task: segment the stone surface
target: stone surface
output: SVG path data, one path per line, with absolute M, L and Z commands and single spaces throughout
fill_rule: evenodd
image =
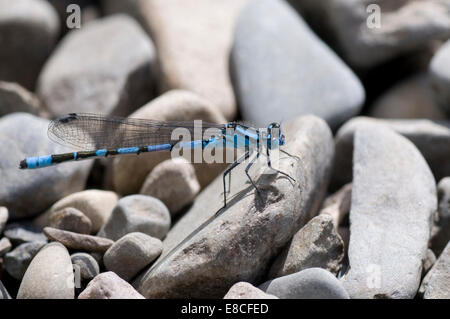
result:
M 351 200 L 351 196 L 352 184 L 350 183 L 345 185 L 335 193 L 325 199 L 319 214 L 325 214 L 331 216 L 335 227 L 338 228 L 341 224 L 343 220 L 348 214 L 350 210 Z
M 55 212 L 60 211 L 68 207 L 71 207 L 77 209 L 89 218 L 92 224 L 91 231 L 95 233 L 99 230 L 104 223 L 108 220 L 114 207 L 117 203 L 119 199 L 116 193 L 109 191 L 97 190 L 93 189 L 91 190 L 87 190 L 80 192 L 74 193 L 58 201 L 45 213 L 38 217 L 34 222 L 42 227 L 49 226 L 50 224 L 49 217 Z
M 239 281 L 255 282 L 261 279 L 267 269 L 268 264 L 288 242 L 298 229 L 317 213 L 325 192 L 333 155 L 334 147 L 330 130 L 325 122 L 313 116 L 308 116 L 295 119 L 285 125 L 282 132 L 290 139 L 284 150 L 298 157 L 280 155 L 279 169 L 295 178 L 295 183 L 284 177 L 269 170 L 265 160 L 249 172 L 260 187 L 261 194 L 257 197 L 244 172 L 245 165 L 240 165 L 234 170 L 226 209 L 222 209 L 223 191 L 222 177 L 219 177 L 198 196 L 194 204 L 170 231 L 163 243 L 163 255 L 153 266 L 134 281 L 135 287 L 147 298 L 179 297 L 222 298 L 233 284 Z
M 223 299 L 279 299 L 273 295 L 267 294 L 261 290 L 246 282 L 238 282 L 232 286 Z
M 192 202 L 197 194 L 200 190 L 200 185 L 196 176 L 194 166 L 183 158 L 175 158 L 175 159 L 167 160 L 157 165 L 147 177 L 139 193 L 160 199 L 168 208 L 172 216 L 176 215 L 181 209 Z
M 53 203 L 61 198 L 84 188 L 89 171 L 92 164 L 88 161 L 77 163 L 64 164 L 50 168 L 35 170 L 18 170 L 19 162 L 26 157 L 59 153 L 63 153 L 63 148 L 50 141 L 47 136 L 48 121 L 25 113 L 13 113 L 0 119 L 0 156 L 0 201 L 0 206 L 7 206 L 11 218 L 31 217 L 45 210 Z
M 40 250 L 38 254 L 34 257 L 27 270 L 20 285 L 19 290 L 17 295 L 17 299 L 74 299 L 74 278 L 70 256 L 66 248 L 62 245 L 58 243 L 49 243 Z
M 424 0 L 413 1 L 409 0 L 395 1 L 375 0 L 371 1 L 359 0 L 326 0 L 322 1 L 306 0 L 290 0 L 304 10 L 304 14 L 317 17 L 315 24 L 333 35 L 344 56 L 355 66 L 361 68 L 373 67 L 392 58 L 424 47 L 436 40 L 449 38 L 450 30 L 450 19 L 448 12 L 450 4 L 445 0 L 428 1 Z M 376 9 L 368 5 L 378 5 L 381 22 L 379 28 L 375 24 L 374 14 Z
M 229 50 L 231 46 L 236 17 L 247 0 L 190 0 L 186 1 L 172 0 L 140 0 L 139 4 L 141 13 L 144 18 L 144 24 L 154 39 L 158 53 L 158 59 L 161 67 L 160 84 L 161 90 L 180 89 L 185 89 L 196 93 L 215 104 L 228 120 L 232 120 L 236 116 L 237 110 L 229 75 Z
M 97 235 L 114 240 L 117 240 L 128 233 L 135 232 L 141 232 L 150 236 L 155 237 L 160 239 L 164 238 L 170 228 L 171 222 L 170 214 L 166 206 L 159 200 L 150 196 L 140 195 L 130 195 L 120 199 L 108 220 Z
M 369 112 L 369 116 L 377 118 L 398 119 L 445 119 L 445 114 L 439 108 L 432 95 L 429 78 L 427 74 L 419 74 L 398 83 L 384 93 L 372 104 Z
M 336 128 L 342 123 L 358 113 L 365 99 L 365 92 L 359 80 L 331 49 L 314 34 L 303 20 L 288 4 L 280 0 L 253 0 L 242 12 L 238 20 L 230 60 L 230 64 L 235 90 L 244 119 L 252 122 L 259 127 L 265 127 L 273 121 L 282 122 L 302 114 L 313 114 L 325 119 L 332 128 Z
M 343 241 L 338 234 L 334 226 L 332 217 L 323 213 L 310 221 L 295 234 L 292 240 L 289 244 L 274 261 L 269 272 L 269 278 L 274 278 L 283 276 L 298 272 L 305 269 L 317 267 L 325 269 L 336 275 L 342 267 L 341 263 L 344 257 L 344 245 Z
M 44 112 L 41 109 L 40 101 L 35 95 L 16 83 L 0 81 L 0 117 L 10 113 L 19 112 L 23 112 L 30 113 L 36 115 Z
M 118 276 L 113 272 L 105 272 L 97 276 L 92 280 L 90 282 L 86 288 L 78 297 L 78 299 L 144 299 L 144 297 L 140 294 L 129 284 Z
M 49 226 L 55 228 L 74 232 L 84 234 L 90 234 L 91 230 L 92 224 L 91 220 L 84 214 L 79 210 L 72 207 L 66 207 L 65 209 L 52 211 L 49 217 Z
M 104 255 L 103 260 L 105 266 L 107 270 L 112 271 L 118 275 L 123 279 L 127 281 L 131 279 L 143 269 L 156 259 L 162 253 L 162 243 L 159 239 L 151 237 L 143 233 L 133 232 L 122 237 L 113 244 Z
M 12 246 L 10 240 L 7 238 L 5 237 L 0 239 L 0 257 L 1 257 L 5 254 L 11 250 Z
M 16 222 L 18 223 L 12 223 L 7 225 L 5 229 L 4 234 L 14 245 L 17 245 L 28 242 L 48 242 L 45 236 L 42 232 L 42 230 L 30 223 L 26 222 L 20 222 L 22 223 Z
M 447 244 L 450 240 L 450 177 L 446 177 L 441 180 L 438 184 L 438 212 L 434 224 L 432 231 L 431 246 L 432 250 L 436 255 L 440 255 L 443 250 Z
M 440 107 L 448 114 L 450 114 L 450 71 L 450 39 L 440 48 L 433 58 L 430 64 L 430 70 L 431 80 L 433 92 L 433 96 Z
M 423 262 L 422 273 L 422 277 L 430 270 L 436 261 L 436 257 L 432 250 L 431 249 L 427 249 L 427 251 L 425 259 Z
M 353 157 L 353 182 L 350 218 L 349 270 L 343 279 L 343 283 L 351 298 L 413 298 L 419 287 L 422 270 L 422 264 L 426 256 L 433 214 L 436 210 L 437 204 L 435 180 L 425 160 L 417 149 L 410 141 L 389 129 L 378 125 L 368 125 L 357 130 L 355 134 L 355 147 Z
M 68 248 L 76 250 L 82 250 L 90 252 L 98 252 L 102 253 L 106 251 L 114 242 L 106 238 L 98 237 L 97 236 L 85 235 L 49 227 L 45 227 L 44 230 L 45 235 L 51 240 L 57 241 L 61 243 Z
M 100 267 L 96 260 L 90 254 L 84 253 L 76 253 L 71 255 L 71 260 L 74 267 L 79 267 L 79 273 L 82 280 L 90 280 L 97 276 L 100 272 Z
M 52 50 L 58 38 L 60 25 L 56 12 L 47 1 L 39 0 L 2 0 L 0 3 L 0 46 L 2 49 L 0 52 L 0 80 L 20 83 L 30 89 L 34 87 L 37 78 L 42 66 Z
M 450 242 L 443 251 L 432 268 L 427 274 L 423 280 L 419 291 L 423 296 L 424 299 L 450 299 Z
M 1 281 L 0 282 L 0 299 L 11 299 L 11 297 L 7 290 L 6 289 Z
M 29 243 L 24 243 L 16 247 L 11 251 L 4 256 L 4 264 L 5 268 L 9 275 L 18 280 L 22 280 L 23 277 L 29 265 L 34 257 L 39 251 L 46 243 L 44 242 L 33 242 Z
M 269 294 L 272 294 L 282 299 L 349 299 L 349 296 L 339 280 L 329 272 L 320 268 L 310 268 L 302 271 L 268 281 L 259 286 L 260 289 Z
M 8 209 L 5 207 L 0 207 L 0 234 L 2 234 L 5 226 L 8 220 L 9 216 Z
M 428 120 L 383 120 L 364 117 L 358 117 L 349 121 L 339 129 L 335 137 L 336 145 L 336 151 L 334 165 L 334 174 L 332 180 L 332 187 L 335 188 L 352 181 L 352 161 L 354 133 L 358 128 L 365 127 L 371 124 L 377 124 L 391 129 L 411 140 L 423 155 L 434 174 L 437 181 L 450 174 L 450 161 L 448 161 L 448 154 L 450 154 L 450 121 L 439 121 L 439 122 Z
M 74 112 L 94 112 L 104 114 L 127 115 L 137 108 L 151 99 L 154 84 L 155 54 L 154 46 L 149 38 L 137 23 L 130 17 L 123 15 L 116 15 L 88 23 L 76 32 L 69 32 L 63 39 L 46 64 L 39 78 L 38 87 L 38 94 L 52 114 L 59 115 Z
M 152 101 L 135 112 L 130 117 L 168 121 L 181 121 L 202 120 L 206 122 L 217 123 L 226 123 L 226 120 L 215 106 L 191 92 L 180 90 L 175 90 L 166 93 Z M 155 166 L 165 160 L 171 158 L 170 154 L 166 152 L 158 152 L 160 153 L 143 154 L 131 157 L 125 156 L 115 158 L 113 162 L 111 181 L 115 190 L 122 194 L 131 194 L 138 193 L 148 174 Z M 218 174 L 225 170 L 226 166 L 223 164 L 194 164 L 196 174 L 201 186 L 204 187 L 210 183 Z M 132 174 L 133 178 L 129 178 Z

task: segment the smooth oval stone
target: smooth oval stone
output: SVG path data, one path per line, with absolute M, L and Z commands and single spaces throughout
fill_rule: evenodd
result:
M 240 13 L 235 30 L 233 46 L 231 52 L 231 69 L 236 93 L 244 120 L 248 120 L 259 127 L 266 127 L 269 123 L 286 121 L 300 115 L 312 114 L 325 119 L 332 129 L 336 128 L 346 120 L 359 113 L 365 98 L 364 88 L 357 77 L 331 49 L 314 34 L 303 20 L 284 0 L 252 0 Z
M 450 41 L 447 41 L 438 51 L 433 58 L 430 64 L 430 72 L 431 76 L 432 88 L 433 95 L 436 101 L 443 111 L 450 115 L 450 59 Z
M 0 162 L 0 205 L 8 207 L 10 218 L 18 218 L 31 217 L 45 210 L 56 201 L 63 197 L 83 189 L 85 185 L 92 163 L 88 161 L 57 166 L 45 169 L 29 170 L 18 170 L 19 162 L 25 158 L 31 156 L 46 155 L 64 152 L 64 148 L 50 141 L 47 135 L 48 121 L 25 113 L 14 113 L 0 118 Z
M 238 282 L 232 286 L 223 299 L 277 299 L 279 298 L 273 295 L 267 294 L 261 290 L 246 282 Z
M 295 273 L 268 281 L 258 287 L 266 293 L 274 295 L 281 299 L 349 299 L 349 296 L 342 284 L 338 279 L 329 272 L 321 268 L 309 268 Z
M 117 240 L 128 233 L 135 232 L 141 232 L 150 236 L 161 239 L 165 237 L 170 227 L 171 221 L 170 214 L 166 206 L 159 200 L 150 196 L 140 195 L 130 195 L 120 199 L 108 220 L 99 232 L 97 236 L 105 237 L 113 240 Z
M 437 208 L 436 183 L 429 167 L 418 149 L 406 138 L 385 127 L 372 124 L 358 129 L 355 133 L 353 161 L 353 180 L 350 216 L 350 239 L 348 255 L 350 269 L 342 279 L 346 289 L 352 298 L 413 298 L 416 294 L 420 284 L 423 262 L 426 258 L 427 249 L 430 233 L 432 218 Z
M 8 253 L 4 257 L 4 264 L 5 268 L 9 275 L 18 280 L 22 280 L 23 277 L 29 265 L 34 257 L 39 251 L 46 243 L 44 242 L 33 242 L 29 243 L 25 243 L 21 244 Z
M 268 277 L 273 278 L 280 277 L 306 269 L 315 267 L 324 269 L 330 272 L 336 276 L 342 267 L 341 263 L 344 257 L 344 243 L 334 226 L 332 217 L 324 214 L 315 217 L 312 219 L 296 233 L 289 244 L 275 260 L 270 269 Z
M 88 23 L 76 32 L 69 32 L 63 39 L 46 64 L 40 75 L 38 83 L 38 94 L 50 112 L 56 115 L 66 114 L 72 112 L 94 112 L 105 114 L 128 115 L 136 108 L 149 101 L 152 97 L 154 73 L 155 51 L 153 43 L 134 19 L 125 15 L 115 15 Z M 105 39 L 114 39 L 106 42 Z
M 247 0 L 197 0 L 193 2 L 174 0 L 150 0 L 148 1 L 126 1 L 114 10 L 125 9 L 125 12 L 133 14 L 147 29 L 149 33 L 153 35 L 158 53 L 158 60 L 160 64 L 160 81 L 159 86 L 165 90 L 176 89 L 182 89 L 194 92 L 212 102 L 228 120 L 235 119 L 237 108 L 229 73 L 229 50 L 231 46 L 236 17 Z
M 151 101 L 129 116 L 132 117 L 165 121 L 186 121 L 201 120 L 212 123 L 226 123 L 227 121 L 217 108 L 217 107 L 210 102 L 191 92 L 182 90 L 172 90 Z M 117 192 L 125 195 L 138 193 L 148 174 L 152 171 L 155 166 L 164 161 L 171 158 L 171 154 L 167 152 L 159 152 L 155 153 L 144 153 L 137 156 L 123 156 L 115 158 L 113 162 L 111 175 L 112 185 Z M 211 164 L 194 164 L 196 174 L 201 186 L 204 187 L 210 183 L 214 178 L 224 171 L 227 165 L 215 163 Z M 132 174 L 133 178 L 129 178 Z
M 60 24 L 57 14 L 53 8 L 47 1 L 39 0 L 2 0 L 0 3 L 0 47 L 2 48 L 0 52 L 0 80 L 20 83 L 29 89 L 33 89 L 42 66 L 51 52 L 58 39 Z
M 49 243 L 40 250 L 38 254 L 34 257 L 27 270 L 20 285 L 19 290 L 17 295 L 17 299 L 74 299 L 74 276 L 70 256 L 66 248 L 61 243 Z
M 8 220 L 9 216 L 8 209 L 5 207 L 0 207 L 0 234 L 2 234 L 5 226 Z
M 144 299 L 144 297 L 140 294 L 128 283 L 122 279 L 113 272 L 109 271 L 109 272 L 102 273 L 97 276 L 92 280 L 90 282 L 86 288 L 78 297 L 78 299 Z
M 163 243 L 163 254 L 154 264 L 133 282 L 138 291 L 148 298 L 222 298 L 238 278 L 251 283 L 264 276 L 269 264 L 302 226 L 317 213 L 326 191 L 334 150 L 334 145 L 330 129 L 324 121 L 314 116 L 307 116 L 294 119 L 284 125 L 283 132 L 289 140 L 284 150 L 294 156 L 281 155 L 276 167 L 295 179 L 296 183 L 269 169 L 264 159 L 250 171 L 260 190 L 259 196 L 250 183 L 245 173 L 246 164 L 238 165 L 233 172 L 227 206 L 223 210 L 223 180 L 221 175 L 202 192 L 197 197 L 193 205 L 170 230 Z M 272 156 L 273 161 L 276 156 L 276 151 Z
M 289 0 L 301 10 L 302 14 L 309 16 L 318 30 L 322 30 L 340 50 L 345 57 L 351 64 L 360 69 L 366 69 L 375 67 L 389 60 L 399 56 L 413 53 L 442 39 L 446 39 L 450 33 L 450 19 L 448 13 L 448 1 L 444 0 L 432 1 L 383 1 L 345 0 L 322 1 L 308 0 Z M 380 26 L 375 22 L 380 20 Z
M 195 197 L 200 190 L 200 185 L 197 179 L 193 165 L 181 157 L 171 160 L 167 160 L 157 165 L 147 177 L 139 193 L 160 199 L 168 208 L 172 216 L 174 216 L 184 207 L 193 201 Z
M 33 114 L 37 115 L 42 112 L 39 99 L 35 95 L 16 83 L 0 81 L 0 117 L 10 113 L 19 112 L 24 112 Z
M 80 211 L 74 208 L 70 207 L 63 208 L 65 209 L 52 212 L 49 218 L 49 226 L 55 228 L 74 232 L 84 234 L 89 234 L 91 231 L 92 224 L 89 218 Z
M 129 281 L 131 279 L 140 271 L 147 266 L 161 254 L 162 250 L 162 242 L 158 239 L 139 232 L 134 232 L 124 236 L 114 243 L 106 252 L 103 258 L 104 266 L 109 270 L 115 273 L 125 280 Z
M 102 225 L 106 222 L 119 199 L 117 194 L 111 191 L 107 191 L 92 189 L 74 193 L 64 198 L 63 198 L 54 204 L 52 206 L 48 211 L 35 219 L 35 223 L 42 227 L 49 226 L 49 218 L 54 212 L 62 210 L 68 207 L 71 207 L 77 209 L 89 218 L 92 224 L 91 231 L 95 233 L 100 229 Z
M 76 253 L 71 255 L 71 260 L 74 267 L 79 267 L 80 276 L 82 280 L 90 280 L 99 274 L 100 272 L 99 264 L 97 262 L 90 254 L 84 253 Z M 77 270 L 74 271 L 77 273 Z
M 57 241 L 61 243 L 68 248 L 76 250 L 83 250 L 91 252 L 98 252 L 102 253 L 109 249 L 114 242 L 106 238 L 76 233 L 72 232 L 49 227 L 45 227 L 44 230 L 45 235 L 51 240 Z

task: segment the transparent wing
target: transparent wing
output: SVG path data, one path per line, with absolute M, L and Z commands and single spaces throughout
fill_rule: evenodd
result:
M 111 116 L 106 116 L 97 114 L 81 113 L 73 113 L 60 117 L 50 122 L 48 130 L 48 135 L 51 140 L 62 145 L 74 147 L 83 150 L 105 149 L 144 146 L 171 143 L 175 143 L 179 140 L 171 140 L 172 132 L 177 128 L 183 128 L 188 130 L 191 136 L 191 141 L 199 137 L 198 134 L 194 135 L 194 132 L 201 132 L 201 137 L 208 128 L 223 129 L 226 125 L 201 122 L 201 126 L 198 121 L 172 121 L 166 122 L 162 121 Z

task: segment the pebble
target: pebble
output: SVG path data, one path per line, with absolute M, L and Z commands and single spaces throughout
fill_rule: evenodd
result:
M 419 292 L 423 297 L 425 299 L 450 299 L 450 242 L 449 242 L 431 269 L 427 274 L 423 280 L 420 288 Z
M 108 249 L 103 258 L 104 264 L 107 270 L 112 271 L 118 275 L 124 280 L 129 281 L 143 269 L 155 260 L 162 253 L 162 243 L 159 239 L 151 237 L 143 233 L 133 232 L 124 236 L 118 240 Z
M 0 299 L 11 299 L 11 297 L 7 290 L 6 289 L 1 281 L 0 282 Z
M 51 213 L 49 217 L 49 226 L 55 228 L 69 231 L 82 234 L 90 234 L 92 225 L 91 220 L 87 216 L 77 209 L 71 207 L 67 207 L 61 210 L 56 210 Z
M 310 221 L 295 234 L 292 240 L 288 245 L 274 261 L 269 272 L 269 278 L 273 278 L 280 277 L 301 271 L 302 270 L 315 267 L 326 269 L 336 276 L 342 267 L 341 263 L 344 257 L 344 244 L 333 224 L 333 219 L 328 215 L 324 214 L 316 217 Z
M 45 235 L 51 240 L 60 242 L 61 243 L 68 248 L 76 250 L 82 250 L 90 252 L 98 252 L 102 253 L 106 251 L 114 242 L 106 238 L 76 233 L 58 229 L 49 227 L 45 227 L 44 230 Z
M 5 237 L 6 237 L 11 241 L 13 245 L 19 245 L 23 243 L 30 242 L 42 242 L 46 243 L 47 239 L 40 228 L 28 222 L 18 222 L 12 223 L 7 225 L 4 232 Z
M 223 298 L 224 299 L 279 299 L 275 295 L 268 294 L 259 289 L 255 287 L 251 284 L 246 282 L 239 282 L 234 284 Z
M 49 243 L 41 249 L 31 262 L 24 276 L 19 288 L 17 299 L 74 299 L 74 276 L 70 256 L 66 248 L 59 243 Z
M 0 240 L 0 257 L 2 257 L 2 256 L 10 251 L 12 247 L 12 245 L 9 239 L 5 237 L 1 239 Z
M 295 183 L 270 171 L 266 171 L 267 166 L 264 161 L 261 168 L 265 173 L 257 180 L 261 187 L 262 196 L 257 197 L 244 172 L 245 164 L 235 168 L 231 182 L 231 192 L 228 196 L 228 205 L 223 211 L 223 185 L 221 175 L 199 195 L 193 205 L 172 228 L 163 243 L 163 254 L 156 263 L 160 266 L 152 267 L 136 279 L 133 284 L 146 298 L 222 298 L 237 279 L 252 282 L 263 275 L 271 261 L 307 221 L 317 214 L 320 203 L 323 199 L 327 185 L 326 181 L 330 173 L 334 147 L 331 131 L 324 121 L 314 116 L 304 116 L 285 124 L 283 131 L 291 139 L 285 150 L 299 158 L 280 157 L 279 168 L 296 179 Z M 252 174 L 259 175 L 256 167 Z M 202 231 L 197 229 L 202 225 Z
M 20 281 L 23 277 L 29 265 L 34 257 L 39 251 L 46 243 L 44 242 L 32 242 L 21 244 L 8 253 L 4 257 L 4 264 L 5 268 L 9 275 L 16 279 Z
M 84 291 L 78 296 L 78 299 L 144 299 L 144 297 L 140 294 L 128 283 L 122 279 L 113 272 L 109 271 L 100 274 L 90 281 L 88 285 Z
M 329 272 L 321 268 L 309 268 L 295 273 L 268 281 L 260 285 L 259 288 L 265 292 L 276 296 L 281 299 L 349 299 L 349 295 L 337 278 Z
M 226 120 L 217 108 L 209 102 L 194 93 L 182 90 L 173 90 L 164 94 L 142 107 L 129 117 L 167 121 L 182 121 L 201 120 L 212 123 L 226 123 Z M 124 156 L 115 158 L 113 162 L 112 173 L 111 179 L 114 189 L 121 194 L 133 194 L 138 193 L 146 178 L 155 166 L 164 161 L 171 158 L 170 154 L 166 152 L 158 152 L 160 153 L 143 154 L 132 157 Z M 215 177 L 225 170 L 226 164 L 194 164 L 196 174 L 201 186 L 204 187 L 210 183 Z
M 151 99 L 154 87 L 155 59 L 156 59 L 154 46 L 150 39 L 134 19 L 125 15 L 115 15 L 88 23 L 76 32 L 69 32 L 62 40 L 55 51 L 47 62 L 38 80 L 38 94 L 51 113 L 57 115 L 75 112 L 94 112 L 104 114 L 127 115 Z
M 37 78 L 42 66 L 51 52 L 56 42 L 59 35 L 60 25 L 57 14 L 51 5 L 47 1 L 39 0 L 1 0 L 0 5 L 0 44 L 2 48 L 0 54 L 0 80 L 2 80 L 19 83 L 29 89 L 33 89 Z
M 45 210 L 53 203 L 61 198 L 84 188 L 92 163 L 88 161 L 57 166 L 50 169 L 28 170 L 18 170 L 19 162 L 26 157 L 58 153 L 62 153 L 64 148 L 50 141 L 47 135 L 48 121 L 26 113 L 13 113 L 0 118 L 0 162 L 0 202 L 0 206 L 8 207 L 10 218 L 14 219 L 34 216 Z
M 248 0 L 198 0 L 194 2 L 174 0 L 152 0 L 138 2 L 141 14 L 150 34 L 154 37 L 161 69 L 161 73 L 159 86 L 164 90 L 177 89 L 183 89 L 194 92 L 215 104 L 228 121 L 234 119 L 237 113 L 237 108 L 229 73 L 229 51 L 232 44 L 233 32 L 237 15 Z
M 352 183 L 346 184 L 335 193 L 325 199 L 319 214 L 325 214 L 331 216 L 334 224 L 335 228 L 339 227 L 344 219 L 348 214 L 350 210 L 351 201 L 351 197 Z
M 443 250 L 447 244 L 450 240 L 450 177 L 446 177 L 439 181 L 437 188 L 438 194 L 438 208 L 437 217 L 434 223 L 432 230 L 432 236 L 430 245 L 433 251 L 436 255 L 440 255 Z
M 130 195 L 120 199 L 108 220 L 99 232 L 97 236 L 105 237 L 113 240 L 117 240 L 129 233 L 134 232 L 141 232 L 150 236 L 160 239 L 165 237 L 170 228 L 171 222 L 170 214 L 166 206 L 159 199 L 144 195 Z
M 160 199 L 168 208 L 172 216 L 174 216 L 183 208 L 192 202 L 200 190 L 200 185 L 196 176 L 194 166 L 183 158 L 174 158 L 176 159 L 167 160 L 157 165 L 147 177 L 140 191 L 141 194 L 151 196 Z
M 69 207 L 77 209 L 85 215 L 92 222 L 91 232 L 96 233 L 109 218 L 113 209 L 117 203 L 119 199 L 118 195 L 111 191 L 107 191 L 93 189 L 75 193 L 74 193 L 58 201 L 45 213 L 38 217 L 34 222 L 42 227 L 49 226 L 49 222 L 50 217 L 53 213 Z
M 348 256 L 350 269 L 343 279 L 343 283 L 351 298 L 414 298 L 419 287 L 423 262 L 426 256 L 430 233 L 432 216 L 437 208 L 435 180 L 424 158 L 415 146 L 405 138 L 391 130 L 379 125 L 368 125 L 357 130 L 355 134 L 355 144 L 353 158 L 353 178 L 352 199 L 350 215 L 350 239 Z
M 27 90 L 23 87 L 16 83 L 0 81 L 0 117 L 10 113 L 19 112 L 23 112 L 30 113 L 36 115 L 42 112 L 39 99 L 32 93 Z
M 6 207 L 0 207 L 0 234 L 2 234 L 6 224 L 8 220 L 9 215 L 8 210 Z
M 97 276 L 100 272 L 100 268 L 97 262 L 94 257 L 89 254 L 85 253 L 76 253 L 71 255 L 71 260 L 74 267 L 79 267 L 80 276 L 82 280 L 90 280 Z M 74 272 L 77 273 L 77 271 Z
M 450 18 L 448 14 L 448 0 L 426 1 L 374 1 L 370 2 L 358 0 L 318 1 L 294 1 L 304 13 L 314 17 L 319 28 L 325 29 L 328 35 L 332 37 L 337 46 L 341 48 L 344 56 L 356 67 L 365 69 L 376 66 L 397 56 L 413 52 L 426 46 L 437 40 L 448 38 L 450 31 Z M 375 4 L 379 6 L 381 23 L 379 28 L 373 24 L 374 9 L 370 8 L 368 4 Z
M 432 92 L 435 100 L 442 109 L 442 110 L 448 114 L 450 114 L 450 70 L 450 39 L 442 46 L 434 56 L 430 64 L 429 72 L 430 72 Z
M 332 188 L 335 189 L 343 185 L 352 181 L 352 157 L 355 131 L 360 128 L 375 124 L 391 129 L 400 134 L 408 138 L 419 150 L 427 161 L 437 180 L 450 175 L 450 161 L 448 161 L 448 154 L 450 154 L 450 121 L 441 121 L 437 122 L 428 120 L 388 120 L 376 119 L 365 117 L 356 117 L 346 123 L 340 128 L 335 137 L 336 148 L 335 149 L 334 168 L 332 179 Z
M 303 20 L 284 0 L 252 0 L 241 13 L 236 26 L 233 45 L 230 58 L 230 66 L 236 93 L 244 120 L 250 121 L 259 127 L 265 127 L 272 122 L 282 122 L 300 115 L 312 114 L 324 118 L 333 130 L 351 117 L 359 113 L 365 98 L 364 88 L 356 76 L 330 48 L 315 35 Z
M 440 109 L 434 100 L 431 92 L 429 76 L 426 74 L 419 74 L 398 83 L 380 96 L 370 107 L 369 116 L 377 118 L 396 119 L 444 119 L 445 115 Z

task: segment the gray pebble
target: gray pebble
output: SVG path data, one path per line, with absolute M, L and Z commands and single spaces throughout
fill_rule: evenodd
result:
M 22 280 L 23 277 L 31 261 L 38 252 L 45 244 L 45 242 L 34 242 L 30 243 L 25 243 L 18 246 L 4 256 L 4 264 L 5 268 L 9 275 L 18 280 Z
M 79 267 L 80 275 L 82 280 L 90 280 L 99 274 L 100 272 L 99 264 L 97 262 L 94 257 L 89 254 L 85 253 L 76 253 L 71 255 L 71 260 L 74 267 Z M 77 273 L 77 271 L 74 272 Z
M 128 281 L 133 278 L 136 274 L 156 259 L 162 253 L 162 243 L 159 239 L 151 237 L 142 233 L 134 232 L 124 236 L 114 243 L 106 252 L 103 259 L 106 269 L 114 272 L 122 278 Z
M 49 227 L 44 227 L 44 233 L 50 240 L 57 241 L 61 243 L 68 248 L 76 250 L 82 250 L 92 252 L 97 252 L 104 253 L 114 242 L 106 238 L 76 233 L 58 229 Z
M 246 282 L 238 282 L 232 286 L 223 299 L 278 299 L 278 297 L 266 293 L 259 289 L 255 287 L 251 284 Z
M 105 237 L 114 240 L 116 240 L 129 233 L 134 232 L 141 232 L 150 236 L 155 237 L 160 239 L 164 238 L 170 227 L 171 221 L 170 213 L 165 205 L 159 200 L 150 196 L 140 195 L 130 195 L 120 199 L 109 218 L 98 234 L 98 236 Z
M 8 238 L 4 237 L 5 238 L 0 239 L 0 257 L 1 257 L 5 254 L 11 250 L 12 246 L 10 240 Z
M 0 234 L 2 234 L 5 226 L 8 220 L 9 215 L 8 210 L 6 207 L 0 207 Z
M 60 210 L 52 212 L 49 218 L 49 226 L 55 228 L 74 232 L 82 234 L 90 234 L 92 225 L 91 220 L 87 216 L 77 209 L 70 207 Z
M 299 272 L 271 280 L 260 285 L 259 288 L 265 292 L 276 296 L 281 299 L 349 299 L 349 296 L 339 280 L 329 272 L 320 268 L 310 268 Z
M 450 299 L 450 241 L 433 266 L 424 278 L 420 287 L 419 292 L 423 297 L 425 299 Z
M 0 81 L 0 116 L 15 112 L 24 112 L 33 114 L 37 115 L 42 112 L 40 108 L 40 101 L 35 95 L 16 83 Z
M 27 223 L 16 223 L 8 224 L 5 229 L 4 234 L 14 245 L 17 245 L 28 242 L 48 242 L 46 237 L 39 228 L 30 223 L 26 222 Z

